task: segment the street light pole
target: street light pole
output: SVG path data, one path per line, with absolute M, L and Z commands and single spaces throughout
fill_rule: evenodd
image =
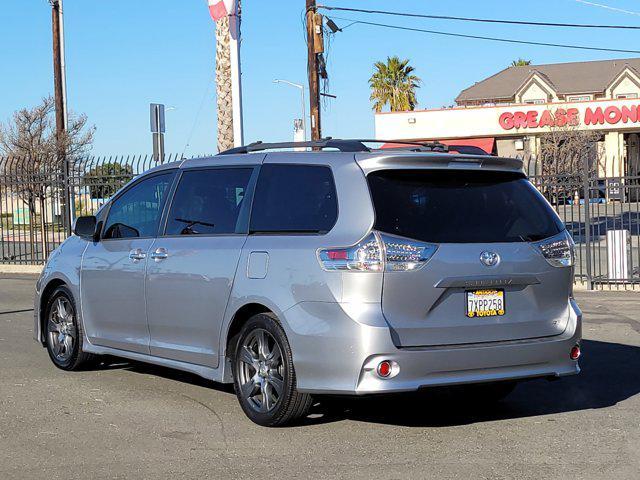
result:
M 287 80 L 279 79 L 275 79 L 273 83 L 286 84 L 299 89 L 301 93 L 301 105 L 302 115 L 303 129 L 305 134 L 304 137 L 306 141 L 307 124 L 306 119 L 306 108 L 305 99 L 304 86 Z

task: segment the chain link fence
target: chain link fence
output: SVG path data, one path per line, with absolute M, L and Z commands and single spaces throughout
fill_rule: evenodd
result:
M 170 155 L 161 160 L 148 156 L 111 156 L 74 159 L 68 163 L 68 180 L 60 162 L 50 158 L 0 158 L 0 263 L 37 265 L 45 262 L 49 255 L 70 233 L 71 227 L 66 220 L 65 212 L 70 209 L 72 217 L 93 214 L 118 190 L 131 179 L 156 165 L 181 159 L 180 155 Z M 543 168 L 535 157 L 523 158 L 525 169 L 531 181 L 548 200 L 564 222 L 576 243 L 576 281 L 584 283 L 589 287 L 634 288 L 640 286 L 640 176 L 610 176 L 607 164 L 593 168 L 585 158 L 585 167 L 579 172 L 568 174 Z

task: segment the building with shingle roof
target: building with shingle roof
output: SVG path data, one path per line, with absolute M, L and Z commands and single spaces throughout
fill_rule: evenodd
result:
M 542 103 L 556 101 L 571 101 L 578 97 L 581 101 L 607 98 L 611 98 L 609 90 L 614 89 L 617 95 L 635 95 L 636 99 L 640 88 L 640 58 L 624 59 L 523 66 L 511 66 L 461 91 L 456 100 L 457 105 L 468 106 L 483 105 L 489 103 L 497 104 L 508 103 L 526 103 L 531 100 L 546 100 Z M 533 85 L 535 92 L 540 98 L 534 98 L 526 95 Z
M 595 131 L 600 134 L 597 146 L 606 166 L 602 172 L 610 176 L 640 176 L 640 58 L 621 59 L 520 66 L 510 66 L 462 90 L 455 99 L 456 107 L 404 112 L 382 112 L 375 115 L 376 138 L 406 140 L 437 140 L 451 144 L 475 145 L 491 153 L 507 156 L 536 156 L 540 151 L 541 136 L 555 129 L 566 128 Z

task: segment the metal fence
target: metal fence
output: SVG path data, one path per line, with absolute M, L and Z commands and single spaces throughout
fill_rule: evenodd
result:
M 64 163 L 53 157 L 24 158 L 20 157 L 0 157 L 0 264 L 43 264 L 54 249 L 70 234 L 71 228 L 66 218 L 93 214 L 120 188 L 137 175 L 161 163 L 178 160 L 182 156 L 174 155 L 165 156 L 162 160 L 150 155 L 114 156 L 80 158 L 69 161 L 65 170 Z
M 67 176 L 60 163 L 50 158 L 0 158 L 0 263 L 21 264 L 43 264 L 48 256 L 71 232 L 64 213 L 69 208 L 73 217 L 95 213 L 118 189 L 135 176 L 161 163 L 178 160 L 181 156 L 171 155 L 160 161 L 152 156 L 91 157 L 70 161 Z M 585 167 L 579 172 L 569 174 L 556 171 L 546 172 L 532 156 L 523 160 L 531 181 L 549 201 L 567 226 L 577 246 L 576 281 L 586 283 L 589 287 L 626 288 L 640 287 L 640 176 L 608 176 L 607 164 L 591 168 L 585 160 Z
M 567 227 L 576 244 L 576 281 L 586 284 L 588 288 L 635 289 L 640 288 L 640 175 L 615 176 L 610 173 L 623 166 L 624 162 L 618 163 L 612 158 L 599 160 L 595 166 L 586 159 L 578 172 L 570 174 L 554 171 L 544 173 L 535 158 L 525 158 L 524 162 L 531 181 L 552 205 Z

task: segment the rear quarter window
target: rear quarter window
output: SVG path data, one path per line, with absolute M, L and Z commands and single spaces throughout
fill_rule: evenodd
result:
M 322 234 L 328 232 L 336 223 L 338 212 L 336 191 L 333 176 L 330 168 L 326 166 L 278 164 L 267 164 L 262 166 L 256 188 L 251 216 L 250 233 L 311 233 Z
M 565 229 L 563 224 L 542 196 L 528 180 L 521 175 L 508 172 L 425 170 L 386 170 L 374 172 L 368 175 L 368 179 L 376 214 L 375 228 L 381 231 L 433 243 L 473 243 L 537 241 L 554 235 Z

